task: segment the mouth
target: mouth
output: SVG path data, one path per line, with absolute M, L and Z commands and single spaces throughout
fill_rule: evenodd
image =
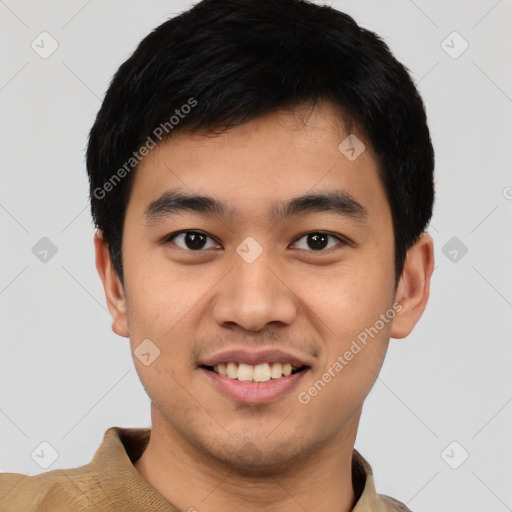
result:
M 208 384 L 229 400 L 244 404 L 262 404 L 275 402 L 289 396 L 292 392 L 312 369 L 314 361 L 303 354 L 294 354 L 293 351 L 273 350 L 266 349 L 255 352 L 243 348 L 227 350 L 202 360 L 198 368 Z
M 272 403 L 282 399 L 290 394 L 299 384 L 308 373 L 310 367 L 306 366 L 300 367 L 294 367 L 289 363 L 262 363 L 255 365 L 231 361 L 213 366 L 204 366 L 198 367 L 209 384 L 226 398 L 237 403 L 251 405 Z M 225 371 L 226 375 L 222 375 L 220 371 Z
M 274 380 L 282 379 L 300 373 L 310 368 L 307 365 L 297 366 L 291 363 L 269 362 L 254 365 L 250 364 L 233 361 L 226 362 L 217 364 L 213 366 L 202 365 L 204 369 L 226 378 L 242 382 L 262 383 Z

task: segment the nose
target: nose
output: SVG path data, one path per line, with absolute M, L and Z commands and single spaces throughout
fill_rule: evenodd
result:
M 236 255 L 234 265 L 219 285 L 218 292 L 214 299 L 212 313 L 217 324 L 224 327 L 236 325 L 247 331 L 260 331 L 271 322 L 289 325 L 293 322 L 297 315 L 298 307 L 298 301 L 283 273 L 279 271 L 279 265 L 272 261 L 270 251 L 264 251 L 256 260 L 249 262 Z

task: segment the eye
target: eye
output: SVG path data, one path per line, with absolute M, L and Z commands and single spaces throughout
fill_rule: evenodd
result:
M 165 243 L 172 242 L 179 247 L 185 250 L 192 251 L 199 251 L 204 249 L 208 249 L 216 247 L 215 243 L 207 247 L 206 240 L 209 239 L 214 243 L 213 239 L 204 233 L 197 231 L 184 231 L 184 232 L 172 234 L 165 239 Z
M 328 247 L 329 243 L 329 238 L 336 240 L 343 245 L 347 244 L 342 239 L 336 236 L 323 232 L 311 232 L 299 238 L 294 244 L 298 244 L 300 240 L 306 239 L 299 248 L 308 250 L 308 245 L 312 251 L 321 251 L 326 248 L 332 248 L 332 245 Z
M 172 242 L 183 250 L 191 252 L 198 252 L 202 250 L 211 249 L 219 246 L 211 237 L 200 231 L 185 231 L 169 235 L 164 241 L 166 243 Z M 345 241 L 338 237 L 324 232 L 312 232 L 304 235 L 294 242 L 296 246 L 300 244 L 303 239 L 302 247 L 298 246 L 299 249 L 317 252 L 325 252 L 324 249 L 329 249 L 337 245 L 346 245 Z M 337 241 L 339 244 L 333 243 L 329 244 L 329 238 L 333 241 Z M 210 239 L 210 245 L 207 244 Z

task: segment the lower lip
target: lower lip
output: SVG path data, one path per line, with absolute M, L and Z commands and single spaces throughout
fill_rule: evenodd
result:
M 204 375 L 224 394 L 235 401 L 248 404 L 259 404 L 272 402 L 277 400 L 295 387 L 308 371 L 307 369 L 294 374 L 276 379 L 270 379 L 269 381 L 256 383 L 247 381 L 241 381 L 222 376 L 214 372 L 204 368 L 200 368 Z

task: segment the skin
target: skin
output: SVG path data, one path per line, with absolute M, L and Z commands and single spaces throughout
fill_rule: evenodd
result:
M 151 151 L 137 168 L 126 212 L 123 236 L 124 288 L 115 272 L 100 232 L 95 236 L 96 260 L 116 334 L 130 339 L 132 352 L 147 337 L 159 347 L 161 355 L 146 367 L 134 356 L 135 367 L 151 400 L 152 434 L 148 447 L 134 467 L 169 502 L 182 511 L 193 508 L 205 512 L 231 509 L 245 511 L 351 510 L 355 500 L 351 475 L 351 459 L 363 402 L 375 382 L 385 356 L 390 338 L 406 338 L 421 316 L 427 303 L 434 262 L 432 239 L 426 232 L 408 252 L 406 265 L 396 289 L 394 276 L 394 242 L 391 213 L 369 144 L 356 161 L 349 161 L 337 148 L 347 135 L 338 110 L 328 102 L 311 109 L 278 110 L 215 137 L 180 133 Z M 212 386 L 197 366 L 202 359 L 225 349 L 275 347 L 303 356 L 313 364 L 298 386 L 272 403 L 255 405 L 235 403 Z M 366 224 L 325 212 L 290 217 L 275 224 L 267 218 L 271 203 L 308 193 L 344 189 L 369 211 Z M 236 210 L 230 218 L 184 213 L 149 224 L 144 217 L 145 207 L 165 191 L 178 186 L 182 191 L 215 196 Z M 401 306 L 400 312 L 305 406 L 296 397 L 319 379 L 364 329 L 374 325 L 380 315 L 391 309 L 396 300 Z M 165 236 L 183 230 L 197 230 L 210 236 L 202 254 L 186 246 L 183 236 L 164 243 Z M 249 235 L 264 249 L 261 255 L 250 265 L 236 253 L 236 247 Z M 349 245 L 332 238 L 323 251 L 314 251 L 304 235 L 318 230 L 350 239 Z

